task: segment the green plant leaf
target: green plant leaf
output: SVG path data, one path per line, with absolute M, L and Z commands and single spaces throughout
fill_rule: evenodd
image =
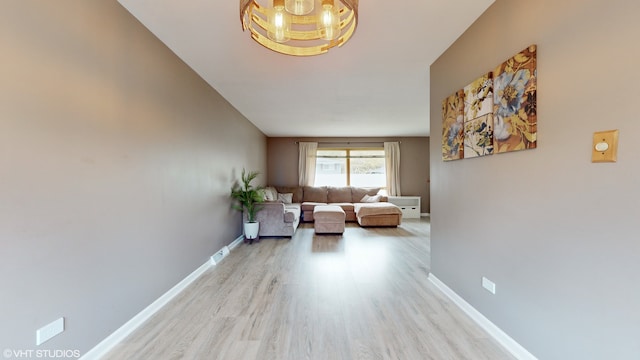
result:
M 264 201 L 263 187 L 259 186 L 255 187 L 250 183 L 259 176 L 259 172 L 255 171 L 246 172 L 244 168 L 242 171 L 241 178 L 242 186 L 237 184 L 232 187 L 231 196 L 234 201 L 233 208 L 240 211 L 246 211 L 248 221 L 255 221 L 256 214 L 261 208 L 260 204 Z

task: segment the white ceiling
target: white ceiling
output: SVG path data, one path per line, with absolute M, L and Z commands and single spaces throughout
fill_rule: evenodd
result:
M 492 4 L 495 0 L 414 0 L 398 1 L 360 0 L 358 28 L 349 42 L 322 55 L 302 58 L 279 54 L 262 47 L 250 38 L 250 33 L 242 31 L 239 12 L 239 0 L 117 0 L 133 15 L 265 134 L 272 137 L 379 136 L 429 136 L 429 66 Z

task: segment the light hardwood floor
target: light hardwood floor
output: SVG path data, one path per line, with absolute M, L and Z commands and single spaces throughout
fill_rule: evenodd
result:
M 312 224 L 302 224 L 292 239 L 265 238 L 258 244 L 237 246 L 222 262 L 205 273 L 162 310 L 108 354 L 105 359 L 305 359 L 513 359 L 503 349 L 428 281 L 430 233 L 428 218 L 418 220 L 406 219 L 399 228 L 361 228 L 356 224 L 348 223 L 344 235 L 315 235 Z

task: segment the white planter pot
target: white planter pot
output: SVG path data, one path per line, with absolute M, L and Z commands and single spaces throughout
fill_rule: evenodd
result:
M 244 233 L 245 239 L 255 239 L 258 237 L 259 227 L 259 222 L 244 222 Z

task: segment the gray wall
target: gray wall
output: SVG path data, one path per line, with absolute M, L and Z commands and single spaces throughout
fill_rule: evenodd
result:
M 266 173 L 266 137 L 164 46 L 115 1 L 31 1 L 0 1 L 0 245 L 2 257 L 0 264 L 0 349 L 35 349 L 35 330 L 60 317 L 66 317 L 67 330 L 38 349 L 76 349 L 86 352 L 210 258 L 213 253 L 242 234 L 240 214 L 229 209 L 228 193 L 243 166 Z
M 421 213 L 429 212 L 430 200 L 429 195 L 429 137 L 418 137 L 374 138 L 370 137 L 364 138 L 305 138 L 271 137 L 267 139 L 268 165 L 268 175 L 267 180 L 269 184 L 281 186 L 298 185 L 298 146 L 297 141 L 306 141 L 329 142 L 337 145 L 352 142 L 351 147 L 366 146 L 365 142 L 381 143 L 385 141 L 400 141 L 401 162 L 400 166 L 401 188 L 402 195 L 421 196 Z
M 606 1 L 498 0 L 431 66 L 431 116 L 432 272 L 440 279 L 540 359 L 637 359 L 640 353 L 640 288 L 637 283 L 640 272 L 640 244 L 637 225 L 640 206 L 640 167 L 634 148 L 640 128 L 637 107 L 637 87 L 640 82 L 640 51 L 638 46 L 640 2 L 623 0 Z M 444 98 L 534 42 L 538 47 L 538 149 L 444 163 L 441 159 L 441 103 Z M 619 128 L 620 140 L 617 163 L 590 163 L 592 132 Z M 481 276 L 486 276 L 497 284 L 497 294 L 493 295 L 481 288 Z

